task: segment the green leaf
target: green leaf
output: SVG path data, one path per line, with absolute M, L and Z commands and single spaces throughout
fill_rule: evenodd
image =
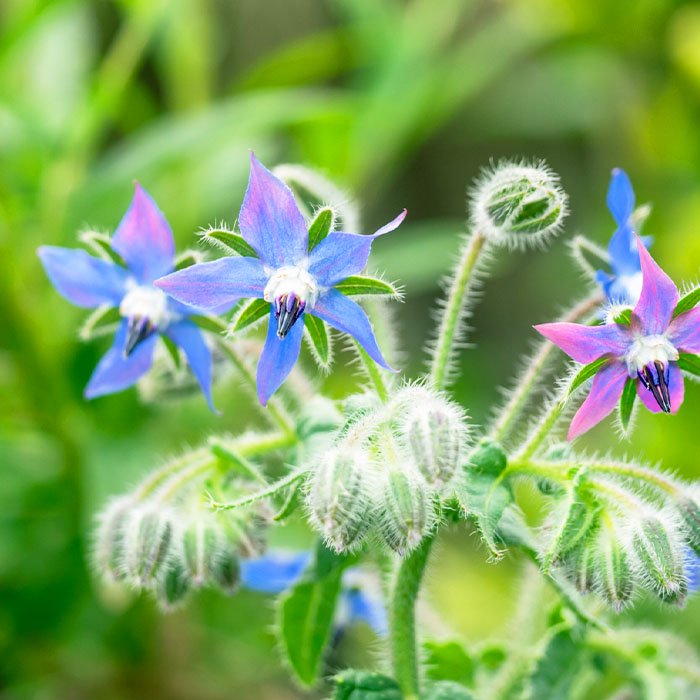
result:
M 394 298 L 401 298 L 401 292 L 393 285 L 383 280 L 367 276 L 356 275 L 348 277 L 336 285 L 336 289 L 347 296 L 360 295 L 379 295 L 390 296 Z
M 636 388 L 636 380 L 630 377 L 626 383 L 622 393 L 619 405 L 619 414 L 620 422 L 625 433 L 627 433 L 630 425 L 634 406 L 637 395 Z M 700 362 L 698 368 L 700 371 Z
M 255 323 L 261 319 L 270 315 L 270 303 L 262 299 L 252 299 L 245 304 L 234 320 L 232 328 L 233 331 L 239 331 Z
M 700 285 L 698 287 L 689 292 L 680 299 L 674 311 L 674 317 L 675 317 L 695 307 L 700 301 Z
M 228 330 L 227 324 L 222 319 L 213 316 L 199 315 L 194 315 L 189 317 L 196 325 L 204 330 L 219 334 Z
M 102 305 L 93 311 L 86 319 L 83 323 L 79 331 L 79 336 L 81 340 L 89 340 L 109 334 L 115 331 L 117 325 L 121 320 L 121 316 L 117 308 L 109 305 Z
M 278 612 L 278 632 L 280 643 L 292 670 L 300 682 L 307 686 L 314 685 L 319 676 L 322 658 L 331 635 L 337 599 L 340 592 L 343 570 L 356 558 L 336 554 L 319 542 L 314 560 L 298 582 L 280 597 Z
M 619 313 L 615 315 L 614 319 L 613 319 L 616 324 L 629 326 L 631 324 L 632 308 L 623 308 Z
M 374 672 L 347 670 L 334 677 L 335 690 L 331 700 L 402 700 L 403 697 L 396 680 Z
M 700 357 L 694 354 L 686 353 L 681 353 L 678 360 L 678 364 L 680 369 L 696 376 L 700 376 Z
M 330 331 L 326 324 L 318 318 L 310 315 L 305 315 L 305 334 L 317 364 L 324 370 L 328 369 L 332 361 L 332 349 Z
M 177 257 L 175 264 L 175 270 L 181 270 L 191 266 L 197 263 L 201 262 L 201 256 L 195 251 L 185 251 Z
M 225 229 L 207 229 L 200 234 L 204 240 L 218 247 L 229 254 L 251 257 L 257 257 L 257 253 L 245 240 L 242 235 Z
M 316 214 L 314 219 L 309 226 L 308 235 L 308 247 L 309 251 L 316 247 L 331 231 L 334 223 L 335 215 L 333 209 L 329 207 L 322 207 Z
M 127 267 L 122 257 L 112 248 L 110 235 L 94 231 L 84 231 L 79 236 L 79 240 L 101 258 L 108 259 L 123 267 Z
M 605 364 L 609 362 L 610 358 L 606 357 L 602 357 L 583 367 L 574 377 L 571 382 L 567 396 L 571 396 L 580 386 L 595 375 Z
M 444 681 L 430 685 L 425 693 L 420 696 L 425 700 L 475 700 L 474 695 L 462 685 L 451 681 Z
M 474 679 L 474 667 L 473 660 L 463 646 L 457 642 L 453 641 L 441 642 L 431 641 L 424 644 L 424 651 L 425 674 L 428 679 L 439 681 L 451 681 L 468 686 L 472 686 Z
M 536 666 L 530 682 L 530 692 L 529 697 L 539 700 L 570 700 L 572 687 L 581 668 L 581 651 L 570 630 L 565 630 L 555 634 L 548 643 Z

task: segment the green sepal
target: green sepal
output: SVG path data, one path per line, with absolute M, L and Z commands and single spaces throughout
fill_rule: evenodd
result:
M 351 670 L 346 670 L 334 677 L 335 689 L 331 700 L 402 700 L 403 696 L 396 681 L 389 677 L 374 672 Z
M 610 357 L 602 357 L 581 368 L 571 381 L 567 395 L 567 397 L 571 396 L 579 387 L 594 376 L 604 365 L 610 361 Z
M 420 696 L 425 700 L 475 700 L 474 695 L 464 686 L 452 681 L 443 681 L 436 683 L 430 684 L 425 693 Z
M 84 321 L 79 331 L 79 337 L 83 340 L 89 340 L 109 334 L 113 333 L 122 318 L 117 307 L 106 305 L 102 305 L 93 311 Z
M 236 332 L 252 325 L 258 321 L 270 315 L 270 303 L 262 299 L 257 298 L 247 301 L 237 315 L 232 325 L 232 330 Z
M 170 356 L 173 361 L 175 367 L 179 369 L 182 363 L 180 353 L 178 348 L 174 341 L 164 334 L 162 334 L 161 338 Z
M 195 323 L 198 327 L 204 330 L 219 334 L 227 330 L 227 326 L 225 322 L 219 318 L 214 316 L 200 315 L 193 315 L 188 318 Z
M 329 329 L 325 323 L 320 319 L 311 315 L 305 315 L 305 336 L 307 339 L 314 358 L 321 369 L 328 369 L 332 361 L 331 342 L 331 338 Z
M 335 214 L 332 208 L 328 207 L 323 207 L 316 212 L 315 216 L 308 229 L 308 250 L 310 251 L 314 248 L 324 239 L 328 236 L 333 227 L 335 219 Z
M 673 316 L 674 318 L 683 313 L 695 307 L 700 301 L 700 285 L 682 297 L 676 306 Z
M 242 235 L 225 229 L 206 229 L 201 235 L 203 239 L 222 249 L 229 254 L 240 255 L 240 256 L 257 258 L 257 254 L 253 248 L 246 242 Z
M 331 636 L 336 605 L 341 587 L 341 581 L 344 569 L 356 561 L 356 557 L 336 554 L 320 542 L 317 547 L 314 559 L 298 581 L 279 598 L 277 631 L 281 647 L 296 678 L 306 686 L 313 686 L 318 679 L 324 652 Z
M 435 681 L 451 681 L 466 686 L 472 686 L 474 679 L 474 663 L 471 657 L 461 644 L 455 641 L 440 642 L 436 641 L 429 641 L 424 644 L 424 665 L 426 678 Z
M 401 298 L 401 293 L 395 286 L 390 283 L 380 279 L 368 276 L 359 275 L 355 275 L 346 278 L 335 286 L 336 289 L 347 296 L 361 296 L 376 295 L 389 296 L 393 298 Z
M 696 376 L 700 376 L 700 357 L 697 355 L 689 353 L 680 353 L 678 360 L 678 365 L 680 369 Z
M 87 231 L 80 234 L 79 240 L 88 247 L 101 258 L 108 259 L 113 262 L 122 267 L 126 267 L 126 264 L 122 257 L 112 248 L 110 235 L 93 231 Z
M 197 251 L 183 251 L 176 259 L 174 268 L 176 272 L 201 262 L 201 256 Z
M 632 312 L 632 308 L 624 308 L 618 313 L 614 316 L 613 322 L 619 325 L 630 326 L 631 324 Z
M 630 377 L 625 384 L 620 400 L 619 407 L 619 413 L 620 423 L 625 434 L 627 434 L 630 426 L 634 407 L 637 396 L 636 387 L 636 380 Z

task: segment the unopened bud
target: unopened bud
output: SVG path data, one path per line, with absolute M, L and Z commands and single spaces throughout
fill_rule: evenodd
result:
M 554 515 L 545 526 L 544 530 L 550 532 L 550 540 L 543 556 L 543 567 L 547 569 L 567 554 L 583 545 L 597 527 L 600 508 L 597 504 L 587 502 L 582 500 L 570 503 L 564 513 L 555 511 Z
M 319 463 L 310 481 L 307 496 L 307 503 L 313 523 L 324 536 L 328 544 L 339 552 L 346 551 L 360 543 L 369 526 L 373 507 L 371 483 L 374 475 L 374 468 L 362 448 L 343 446 L 330 450 Z
M 191 580 L 182 564 L 176 561 L 172 561 L 166 566 L 159 579 L 156 591 L 158 601 L 163 609 L 168 610 L 172 610 L 184 601 L 190 590 Z
M 466 466 L 467 469 L 472 469 L 482 474 L 495 477 L 501 474 L 507 465 L 507 457 L 502 447 L 497 443 L 488 439 L 483 439 L 475 450 L 471 454 L 468 462 Z
M 100 574 L 112 580 L 119 580 L 125 577 L 124 565 L 124 536 L 126 525 L 134 507 L 134 502 L 131 496 L 122 496 L 111 501 L 99 516 L 95 540 L 94 560 Z
M 240 563 L 236 552 L 231 548 L 224 548 L 219 553 L 214 563 L 212 573 L 212 581 L 219 587 L 221 591 L 229 595 L 234 594 L 238 589 L 240 582 Z
M 472 222 L 475 230 L 496 244 L 505 244 L 521 248 L 537 245 L 560 230 L 567 212 L 567 196 L 560 186 L 558 177 L 543 163 L 532 166 L 504 162 L 487 171 L 476 185 L 472 197 Z
M 135 510 L 126 525 L 124 533 L 124 565 L 126 574 L 138 585 L 146 587 L 153 583 L 158 572 L 165 562 L 169 554 L 173 537 L 174 521 L 169 510 L 157 505 L 145 504 Z
M 666 602 L 682 603 L 687 593 L 687 582 L 684 572 L 682 547 L 675 534 L 659 517 L 648 515 L 635 524 L 632 536 L 632 548 L 637 560 L 640 577 L 646 587 Z
M 402 556 L 416 548 L 433 527 L 435 520 L 435 506 L 434 502 L 435 492 L 417 473 L 413 472 L 414 467 L 404 468 L 392 467 L 385 473 L 382 488 L 381 522 L 380 527 L 383 538 L 391 548 Z
M 597 542 L 598 548 L 598 568 L 597 587 L 600 593 L 618 613 L 631 601 L 634 589 L 634 582 L 631 564 L 628 556 L 617 532 L 613 526 L 608 525 L 601 529 Z
M 700 555 L 700 506 L 695 498 L 688 496 L 684 496 L 678 503 L 678 509 L 686 527 L 687 539 L 689 545 L 694 550 L 696 554 Z
M 590 543 L 569 552 L 565 559 L 564 573 L 580 593 L 588 593 L 594 590 L 597 584 L 599 561 L 597 549 Z
M 221 534 L 213 518 L 205 516 L 199 516 L 192 519 L 183 530 L 181 539 L 183 563 L 193 586 L 197 588 L 207 584 L 212 576 L 221 547 Z

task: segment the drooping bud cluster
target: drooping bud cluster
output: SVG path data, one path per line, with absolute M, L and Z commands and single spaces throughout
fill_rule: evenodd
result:
M 388 404 L 378 406 L 375 402 L 352 400 L 347 405 L 347 421 L 336 434 L 337 439 L 333 448 L 325 452 L 317 462 L 308 483 L 306 500 L 312 523 L 330 546 L 339 551 L 352 550 L 361 544 L 367 535 L 373 533 L 402 556 L 413 550 L 434 527 L 439 500 L 452 494 L 458 483 L 467 436 L 465 417 L 457 406 L 435 392 L 420 386 L 407 386 L 398 391 Z
M 474 229 L 494 243 L 523 248 L 541 244 L 560 230 L 567 213 L 567 196 L 560 186 L 557 176 L 543 163 L 531 165 L 503 162 L 484 173 L 473 189 L 471 197 L 471 216 Z

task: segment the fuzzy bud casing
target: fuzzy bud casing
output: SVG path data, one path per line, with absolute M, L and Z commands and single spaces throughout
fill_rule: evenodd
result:
M 560 186 L 558 178 L 544 163 L 531 165 L 502 162 L 486 172 L 475 186 L 472 196 L 472 223 L 475 229 L 492 242 L 522 248 L 540 244 L 560 230 L 567 212 L 567 196 Z
M 618 613 L 630 602 L 634 591 L 634 580 L 631 562 L 617 529 L 607 522 L 605 527 L 601 528 L 597 543 L 597 566 L 598 570 L 597 583 L 597 590 Z
M 213 574 L 214 569 L 221 550 L 221 533 L 213 518 L 205 515 L 192 518 L 183 529 L 181 537 L 182 558 L 186 572 L 195 588 L 199 588 L 208 583 Z
M 697 500 L 691 496 L 684 496 L 679 501 L 677 505 L 684 524 L 686 528 L 688 543 L 695 553 L 700 555 L 700 506 Z
M 125 527 L 123 542 L 124 566 L 126 574 L 138 585 L 144 587 L 150 586 L 154 581 L 159 571 L 166 561 L 170 552 L 176 522 L 168 508 L 155 504 L 144 504 L 133 512 Z
M 97 570 L 104 577 L 115 581 L 123 579 L 125 575 L 124 566 L 124 537 L 126 526 L 135 506 L 133 499 L 129 496 L 122 496 L 111 501 L 99 516 L 95 540 L 94 559 Z
M 333 549 L 339 552 L 348 551 L 360 543 L 370 524 L 373 507 L 373 497 L 374 466 L 370 461 L 368 455 L 359 447 L 339 446 L 330 450 L 319 462 L 309 483 L 306 499 L 312 522 Z
M 187 572 L 180 562 L 174 560 L 166 566 L 160 575 L 156 589 L 157 600 L 162 608 L 167 611 L 172 610 L 180 604 L 184 602 L 191 588 L 191 580 Z
M 233 595 L 238 589 L 240 582 L 240 561 L 234 548 L 230 547 L 224 547 L 218 554 L 213 564 L 212 575 L 212 580 L 219 589 L 224 593 L 228 595 Z

